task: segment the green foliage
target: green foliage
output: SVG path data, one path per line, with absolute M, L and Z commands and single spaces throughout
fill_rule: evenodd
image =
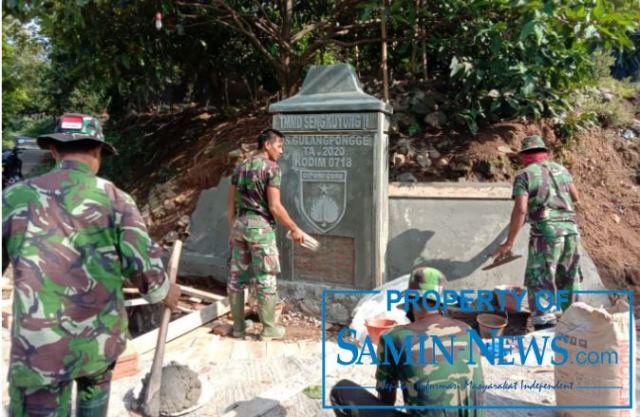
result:
M 100 175 L 106 178 L 117 182 L 119 186 L 128 189 L 133 185 L 136 169 L 140 166 L 140 161 L 144 161 L 148 160 L 149 154 L 149 149 L 144 148 L 144 141 L 139 139 L 144 136 L 144 132 L 138 128 L 130 129 L 123 133 L 116 130 L 112 123 L 107 123 L 104 130 L 106 140 L 115 146 L 119 153 L 117 156 L 108 157 L 103 159 L 100 172 Z
M 601 0 L 589 2 L 578 2 L 569 0 L 517 1 L 460 0 L 443 3 L 433 13 L 438 18 L 455 24 L 455 30 L 439 34 L 430 47 L 439 50 L 438 61 L 441 67 L 449 61 L 448 83 L 454 92 L 453 99 L 463 109 L 460 113 L 470 130 L 475 130 L 475 123 L 488 122 L 490 114 L 505 117 L 523 115 L 536 117 L 547 116 L 558 116 L 569 109 L 567 99 L 571 92 L 593 82 L 593 53 L 599 46 L 609 49 L 612 45 L 631 46 L 626 33 L 639 26 L 640 16 L 637 1 L 605 2 Z
M 2 20 L 2 53 L 3 57 L 2 68 L 2 101 L 3 115 L 2 119 L 3 143 L 12 143 L 14 134 L 21 133 L 23 125 L 31 119 L 28 115 L 46 112 L 49 104 L 46 91 L 46 85 L 43 81 L 48 65 L 44 53 L 45 42 L 39 37 L 33 24 L 24 25 L 19 21 L 8 15 L 4 14 Z

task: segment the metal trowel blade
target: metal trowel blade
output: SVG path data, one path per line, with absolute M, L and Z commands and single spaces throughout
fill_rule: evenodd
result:
M 489 265 L 481 269 L 484 271 L 492 269 L 496 267 L 500 266 L 518 259 L 522 257 L 522 255 L 506 254 L 508 255 L 502 256 L 504 257 L 495 258 L 493 262 Z

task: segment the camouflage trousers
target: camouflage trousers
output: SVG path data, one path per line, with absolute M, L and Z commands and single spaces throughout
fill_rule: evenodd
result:
M 231 247 L 230 278 L 227 286 L 228 292 L 239 292 L 245 290 L 253 275 L 257 282 L 257 291 L 258 299 L 263 300 L 277 295 L 277 284 L 276 277 L 280 270 L 279 255 L 276 243 L 276 234 L 273 226 L 265 222 L 259 222 L 240 216 L 235 222 L 232 232 Z
M 28 387 L 16 387 L 10 383 L 9 390 L 10 399 L 9 416 L 14 417 L 69 417 L 71 413 L 72 381 L 66 381 L 55 385 Z M 77 384 L 76 416 L 89 416 L 93 417 L 106 416 L 110 390 L 110 385 L 114 363 L 107 370 L 95 375 L 82 377 L 75 380 Z
M 548 290 L 552 295 L 557 290 L 563 290 L 570 291 L 567 301 L 562 303 L 560 307 L 564 311 L 570 304 L 578 299 L 578 295 L 574 291 L 579 290 L 582 277 L 579 264 L 580 256 L 578 251 L 580 239 L 579 235 L 568 235 L 550 239 L 543 236 L 530 236 L 527 264 L 525 274 L 525 285 L 527 289 L 529 307 L 532 313 L 535 324 L 544 324 L 555 319 L 554 308 L 543 312 L 536 304 L 536 294 L 542 290 Z M 554 300 L 539 295 L 538 302 L 545 306 L 550 303 L 555 304 Z

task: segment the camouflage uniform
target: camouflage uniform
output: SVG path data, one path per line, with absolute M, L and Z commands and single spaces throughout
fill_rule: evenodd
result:
M 558 289 L 574 291 L 579 290 L 582 277 L 579 265 L 580 257 L 578 251 L 580 238 L 573 205 L 569 190 L 572 178 L 569 172 L 560 164 L 550 161 L 544 161 L 536 163 L 532 163 L 518 173 L 514 182 L 513 197 L 528 195 L 528 217 L 531 227 L 527 264 L 525 274 L 525 284 L 527 288 L 529 305 L 534 317 L 534 323 L 539 324 L 553 320 L 553 314 L 546 314 L 536 308 L 534 297 L 537 291 L 544 289 L 554 292 Z M 564 310 L 578 295 L 573 293 L 569 302 L 562 306 Z M 547 300 L 544 304 L 553 300 Z
M 236 219 L 232 231 L 230 277 L 228 288 L 228 292 L 240 292 L 245 289 L 251 278 L 250 267 L 257 281 L 259 300 L 277 296 L 276 276 L 280 271 L 279 256 L 276 244 L 275 220 L 269 210 L 267 198 L 267 187 L 274 187 L 279 188 L 281 183 L 281 172 L 277 163 L 261 156 L 256 156 L 245 161 L 236 168 L 232 177 L 232 184 L 237 187 L 235 198 Z
M 413 364 L 406 364 L 406 355 L 401 355 L 399 364 L 380 364 L 377 369 L 376 378 L 378 389 L 397 389 L 399 382 L 403 390 L 404 404 L 411 406 L 473 406 L 482 404 L 482 391 L 470 387 L 469 383 L 479 384 L 483 382 L 482 369 L 479 362 L 470 366 L 467 361 L 471 344 L 468 332 L 470 327 L 459 321 L 437 314 L 411 324 L 397 327 L 388 332 L 388 337 L 392 339 L 397 352 L 401 348 L 407 336 L 411 336 L 412 346 Z M 449 409 L 418 409 L 408 411 L 413 416 L 439 416 L 446 417 L 481 416 L 485 414 L 480 410 L 451 408 Z M 431 341 L 432 336 L 440 337 L 445 347 L 449 346 L 449 338 L 452 334 L 455 338 L 454 362 L 450 364 L 437 350 L 438 355 L 434 357 Z M 393 361 L 393 357 L 385 351 L 385 343 L 378 343 L 378 357 L 381 362 L 386 357 Z M 420 348 L 417 344 L 420 333 L 426 335 L 425 356 L 420 359 Z M 475 358 L 481 358 L 478 350 L 474 355 Z M 421 359 L 425 364 L 417 364 Z
M 12 264 L 14 273 L 14 291 L 12 337 L 9 376 L 12 414 L 16 416 L 29 415 L 49 416 L 68 415 L 71 382 L 77 380 L 79 389 L 79 407 L 90 406 L 92 399 L 107 397 L 111 370 L 117 358 L 124 349 L 127 324 L 122 287 L 127 277 L 140 289 L 144 298 L 153 303 L 163 300 L 170 288 L 161 260 L 161 251 L 150 239 L 143 221 L 132 198 L 109 182 L 94 175 L 87 164 L 77 161 L 63 160 L 52 172 L 17 184 L 3 192 L 3 250 Z
M 483 391 L 470 386 L 484 383 L 480 359 L 481 355 L 477 347 L 473 346 L 476 363 L 472 365 L 468 364 L 469 350 L 472 346 L 469 334 L 470 327 L 464 323 L 438 314 L 430 315 L 414 322 L 412 311 L 409 316 L 413 323 L 393 328 L 383 336 L 393 342 L 396 352 L 400 352 L 407 337 L 411 337 L 411 350 L 405 348 L 396 364 L 391 353 L 385 351 L 387 345 L 381 340 L 378 344 L 377 356 L 379 363 L 376 373 L 376 388 L 380 392 L 402 388 L 405 405 L 417 407 L 408 411 L 408 415 L 414 416 L 465 417 L 475 417 L 484 416 L 482 409 L 446 408 L 437 408 L 438 406 L 469 407 L 483 405 Z M 334 405 L 386 405 L 381 400 L 366 392 L 351 381 L 342 380 L 332 389 L 331 400 Z M 427 291 L 442 292 L 442 282 L 446 279 L 442 273 L 435 268 L 419 267 L 413 271 L 407 288 L 423 294 Z M 336 416 L 400 416 L 407 415 L 396 410 L 336 409 Z M 435 357 L 431 341 L 433 336 L 439 337 L 446 349 L 449 345 L 449 336 L 454 336 L 453 363 L 449 363 L 439 350 Z M 421 334 L 427 336 L 422 353 L 418 338 Z M 407 351 L 412 353 L 411 361 L 407 360 Z M 428 293 L 427 298 L 432 299 L 436 296 Z

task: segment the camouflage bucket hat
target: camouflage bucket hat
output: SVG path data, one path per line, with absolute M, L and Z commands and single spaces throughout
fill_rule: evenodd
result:
M 72 142 L 88 140 L 98 142 L 102 145 L 102 149 L 103 155 L 118 155 L 114 146 L 105 141 L 100 122 L 94 117 L 89 115 L 72 113 L 67 113 L 60 117 L 54 133 L 47 134 L 39 136 L 37 140 L 39 147 L 43 149 L 48 149 L 52 141 L 68 143 Z
M 408 286 L 408 290 L 417 290 L 422 295 L 429 291 L 433 291 L 441 294 L 443 289 L 442 284 L 446 279 L 443 273 L 436 269 L 431 267 L 421 267 L 414 269 L 409 279 Z M 435 300 L 438 298 L 432 292 L 426 295 L 427 299 Z
M 541 136 L 537 135 L 533 135 L 524 138 L 522 143 L 522 147 L 520 152 L 524 152 L 532 150 L 544 150 L 549 151 L 545 144 Z

